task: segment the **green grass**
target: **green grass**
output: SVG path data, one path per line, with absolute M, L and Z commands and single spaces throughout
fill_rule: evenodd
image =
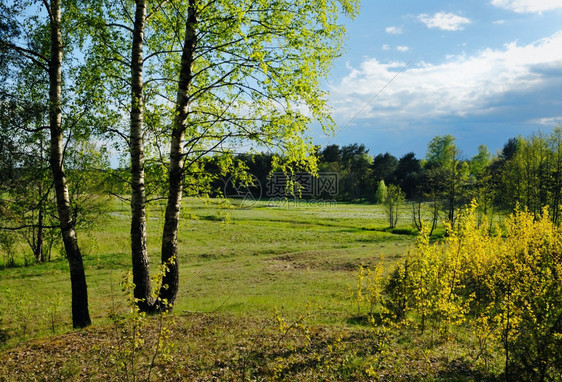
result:
M 370 380 L 367 369 L 375 364 L 381 379 L 449 380 L 468 375 L 480 375 L 466 361 L 468 345 L 460 343 L 434 343 L 432 335 L 420 336 L 415 327 L 398 334 L 379 333 L 367 322 L 357 316 L 357 306 L 347 298 L 349 286 L 355 285 L 360 264 L 374 266 L 382 260 L 385 273 L 389 271 L 415 241 L 415 230 L 411 227 L 409 210 L 402 211 L 398 227 L 390 231 L 382 206 L 343 203 L 336 206 L 293 205 L 289 208 L 269 207 L 264 201 L 249 209 L 225 207 L 217 200 L 184 199 L 179 239 L 180 286 L 168 342 L 174 347 L 172 363 L 158 363 L 158 379 L 199 380 L 263 380 Z M 0 270 L 0 341 L 6 363 L 0 364 L 0 381 L 35 379 L 39 370 L 50 370 L 42 376 L 47 380 L 71 379 L 122 380 L 124 375 L 115 373 L 119 368 L 117 335 L 109 317 L 110 310 L 127 312 L 127 304 L 119 283 L 130 267 L 129 214 L 128 207 L 116 201 L 94 231 L 77 231 L 84 257 L 93 326 L 84 331 L 71 331 L 70 284 L 67 261 L 59 256 L 54 261 L 25 267 L 21 266 Z M 163 206 L 154 204 L 149 209 L 148 240 L 153 273 L 157 273 Z M 158 318 L 147 319 L 147 343 L 138 353 L 139 363 L 150 361 L 152 348 L 149 344 L 158 329 Z M 279 327 L 280 319 L 294 325 L 287 331 Z M 25 253 L 18 253 L 17 260 L 20 264 Z M 431 349 L 431 356 L 422 349 Z
M 345 309 L 341 302 L 341 297 L 359 265 L 377 263 L 382 255 L 388 264 L 401 256 L 413 241 L 413 237 L 402 233 L 411 231 L 406 210 L 398 233 L 386 232 L 386 219 L 382 207 L 360 204 L 339 204 L 335 206 L 313 206 L 293 205 L 288 208 L 268 207 L 264 201 L 249 209 L 237 208 L 226 208 L 215 200 L 184 199 L 183 216 L 179 233 L 180 289 L 175 311 L 180 312 L 226 312 L 236 314 L 259 314 L 273 311 L 277 307 L 283 307 L 289 314 L 299 312 L 310 302 L 333 312 L 335 318 L 323 316 L 322 320 L 337 321 Z M 46 335 L 51 329 L 50 319 L 45 313 L 48 301 L 61 299 L 56 330 L 67 331 L 70 325 L 70 291 L 68 267 L 65 259 L 55 253 L 52 262 L 25 267 L 21 266 L 0 270 L 0 304 L 3 314 L 3 327 L 13 335 L 8 344 L 36 335 Z M 129 216 L 128 206 L 115 201 L 109 214 L 90 233 L 78 230 L 79 240 L 84 256 L 89 293 L 90 311 L 95 324 L 107 322 L 107 310 L 114 304 L 123 302 L 119 283 L 123 274 L 130 269 Z M 158 270 L 163 205 L 154 204 L 149 209 L 148 242 L 153 274 Z M 17 335 L 19 323 L 14 318 L 13 296 L 20 296 L 29 302 L 32 322 L 26 336 Z M 20 264 L 26 249 L 22 246 L 16 258 Z

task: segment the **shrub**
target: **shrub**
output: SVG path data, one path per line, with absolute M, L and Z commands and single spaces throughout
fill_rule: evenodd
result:
M 552 223 L 546 207 L 537 221 L 528 211 L 517 210 L 506 221 L 503 231 L 498 228 L 492 234 L 486 221 L 478 223 L 476 212 L 476 203 L 472 204 L 460 213 L 456 225 L 447 227 L 448 234 L 442 242 L 430 244 L 427 230 L 422 230 L 417 242 L 416 249 L 409 254 L 403 264 L 399 264 L 385 280 L 383 304 L 395 319 L 403 319 L 409 315 L 416 318 L 422 332 L 430 325 L 442 334 L 450 333 L 451 327 L 471 327 L 478 342 L 476 359 L 487 354 L 490 347 L 500 347 L 503 351 L 505 361 L 504 374 L 507 379 L 536 380 L 559 380 L 562 370 L 562 231 Z

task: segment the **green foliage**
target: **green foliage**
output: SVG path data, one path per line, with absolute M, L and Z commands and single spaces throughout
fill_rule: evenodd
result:
M 328 159 L 336 159 L 336 162 L 330 162 L 326 163 L 321 167 L 322 171 L 334 172 L 338 172 L 339 190 L 337 197 L 341 200 L 357 200 L 362 199 L 373 200 L 374 195 L 375 183 L 372 178 L 372 165 L 373 159 L 364 144 L 350 144 L 340 148 L 336 145 L 328 146 L 328 152 L 323 154 L 328 156 Z
M 56 207 L 53 176 L 49 170 L 49 159 L 56 145 L 50 146 L 48 131 L 52 126 L 64 142 L 61 150 L 67 178 L 70 182 L 70 200 L 65 201 L 72 209 L 69 219 L 77 220 L 72 225 L 93 221 L 94 209 L 101 214 L 99 200 L 100 188 L 93 190 L 88 186 L 100 176 L 92 176 L 94 161 L 96 171 L 103 171 L 108 157 L 88 149 L 95 146 L 89 140 L 94 126 L 99 122 L 95 114 L 97 99 L 87 90 L 89 86 L 84 84 L 84 61 L 75 58 L 83 55 L 84 29 L 73 13 L 74 1 L 62 1 L 63 21 L 60 26 L 65 53 L 65 57 L 61 66 L 62 76 L 62 93 L 58 110 L 64 115 L 61 126 L 50 125 L 49 117 L 51 112 L 49 96 L 61 91 L 50 86 L 49 75 L 55 73 L 56 66 L 50 57 L 54 47 L 50 31 L 55 1 L 38 4 L 26 0 L 1 4 L 2 13 L 13 30 L 0 36 L 0 45 L 3 51 L 8 50 L 8 59 L 1 64 L 8 66 L 7 80 L 0 83 L 0 136 L 10 138 L 2 150 L 9 148 L 9 160 L 2 163 L 2 186 L 7 214 L 2 213 L 3 217 L 1 227 L 17 231 L 30 248 L 33 257 L 24 252 L 21 256 L 27 266 L 32 258 L 39 262 L 51 260 L 51 252 L 60 240 L 58 212 Z
M 373 162 L 371 167 L 373 179 L 376 181 L 384 180 L 387 184 L 396 183 L 395 174 L 397 171 L 399 163 L 398 159 L 387 152 L 388 153 L 378 155 L 374 157 Z
M 378 185 L 376 190 L 375 199 L 377 203 L 384 203 L 386 200 L 388 192 L 384 180 L 381 180 L 378 184 Z
M 11 328 L 11 333 L 8 332 L 10 336 L 17 336 L 21 338 L 27 338 L 34 334 L 38 323 L 39 313 L 35 308 L 35 302 L 31 300 L 29 293 L 26 292 L 18 294 L 12 290 L 6 290 L 4 294 L 3 308 L 6 316 L 9 317 L 12 322 L 6 322 L 5 325 Z
M 470 163 L 470 173 L 474 175 L 474 176 L 478 178 L 482 176 L 489 165 L 491 160 L 491 154 L 488 149 L 486 145 L 480 145 L 478 148 L 478 154 L 471 158 Z
M 382 292 L 383 284 L 382 286 L 383 262 L 382 256 L 380 262 L 373 268 L 368 266 L 360 265 L 357 277 L 357 282 L 355 286 L 348 286 L 347 299 L 354 305 L 356 305 L 357 313 L 356 319 L 360 319 L 363 318 L 363 314 L 365 314 L 366 321 L 372 320 L 376 310 L 381 303 Z M 362 312 L 364 308 L 366 312 Z
M 203 167 L 199 165 L 204 154 L 224 154 L 224 146 L 237 147 L 242 144 L 254 147 L 266 147 L 285 156 L 289 170 L 299 168 L 315 169 L 312 143 L 304 134 L 311 120 L 318 120 L 326 131 L 332 131 L 334 125 L 328 112 L 325 92 L 320 89 L 320 81 L 328 75 L 333 61 L 343 50 L 344 28 L 339 21 L 341 16 L 355 17 L 358 7 L 357 0 L 281 1 L 260 0 L 214 1 L 201 0 L 192 2 L 146 3 L 145 38 L 142 49 L 146 59 L 143 66 L 145 156 L 148 161 L 163 162 L 176 110 L 177 77 L 181 66 L 181 51 L 185 32 L 185 16 L 190 12 L 195 15 L 193 28 L 199 32 L 192 48 L 194 59 L 190 72 L 190 81 L 187 89 L 178 89 L 189 97 L 189 117 L 184 121 L 186 137 L 185 157 L 187 173 L 196 174 Z M 124 58 L 130 55 L 129 30 L 136 3 L 86 2 L 80 9 L 93 37 L 90 49 L 91 64 L 103 78 L 105 89 L 101 89 L 114 106 L 128 97 L 129 66 Z M 116 137 L 128 135 L 125 124 L 107 124 L 106 132 Z M 113 115 L 115 107 L 109 106 L 104 110 L 105 115 Z M 147 184 L 159 182 L 147 174 Z M 128 148 L 122 145 L 121 152 L 128 152 Z
M 395 228 L 397 224 L 399 216 L 398 212 L 400 206 L 404 203 L 405 199 L 405 193 L 401 190 L 399 186 L 395 185 L 390 185 L 387 189 L 387 195 L 384 200 L 384 204 L 386 208 L 386 211 L 390 228 Z
M 9 255 L 5 266 L 12 266 L 16 264 L 15 256 L 22 258 L 19 263 L 27 264 L 53 260 L 52 253 L 57 247 L 61 247 L 61 239 L 52 179 L 48 170 L 48 159 L 44 155 L 44 141 L 30 142 L 23 155 L 22 168 L 17 169 L 17 175 L 6 181 L 7 191 L 2 194 L 3 206 L 1 211 L 0 238 L 5 245 L 4 252 Z M 67 150 L 66 172 L 70 185 L 69 190 L 72 215 L 77 227 L 90 231 L 106 217 L 109 200 L 105 193 L 108 188 L 104 171 L 108 167 L 107 156 L 104 150 L 91 142 L 72 140 L 72 148 Z M 18 243 L 23 240 L 29 249 L 25 252 Z M 27 150 L 39 151 L 37 156 Z M 7 242 L 10 236 L 13 243 Z
M 509 149 L 509 159 L 499 163 L 500 168 L 497 172 L 501 180 L 498 202 L 512 210 L 518 205 L 527 209 L 537 218 L 540 214 L 543 206 L 548 205 L 551 218 L 555 223 L 559 223 L 560 207 L 562 195 L 562 127 L 558 126 L 554 128 L 551 134 L 547 136 L 539 132 L 532 135 L 527 139 L 520 137 L 512 144 L 513 148 Z
M 448 168 L 452 167 L 454 163 L 457 159 L 458 151 L 455 144 L 455 138 L 449 134 L 444 136 L 437 136 L 432 139 L 428 145 L 426 157 L 427 162 L 434 164 L 440 167 Z
M 430 244 L 426 229 L 420 235 L 416 248 L 402 265 L 397 266 L 386 281 L 385 292 L 388 299 L 385 305 L 396 319 L 414 318 L 423 333 L 426 328 L 438 329 L 440 335 L 448 338 L 454 328 L 472 327 L 474 331 L 479 350 L 476 359 L 486 359 L 494 348 L 502 347 L 504 353 L 506 378 L 530 380 L 552 379 L 559 374 L 562 357 L 562 306 L 562 271 L 561 253 L 562 249 L 562 231 L 552 223 L 546 207 L 537 221 L 530 212 L 518 210 L 505 221 L 504 233 L 496 227 L 495 234 L 489 232 L 487 223 L 478 224 L 476 205 L 472 204 L 460 213 L 456 226 L 448 225 L 448 235 L 442 242 Z
M 45 311 L 45 313 L 50 325 L 51 333 L 55 334 L 57 329 L 57 325 L 62 321 L 62 313 L 63 299 L 62 295 L 58 294 L 48 299 L 48 305 Z
M 2 252 L 2 268 L 11 267 L 15 266 L 15 245 L 17 241 L 16 236 L 14 232 L 4 230 L 0 230 L 0 248 Z

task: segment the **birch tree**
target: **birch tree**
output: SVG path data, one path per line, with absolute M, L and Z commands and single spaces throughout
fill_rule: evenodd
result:
M 136 0 L 115 5 L 108 1 L 97 9 L 97 31 L 98 53 L 108 53 L 110 58 L 99 62 L 111 63 L 114 97 L 119 98 L 129 116 L 129 130 L 113 131 L 126 141 L 130 159 L 131 183 L 131 246 L 135 295 L 142 310 L 155 311 L 162 302 L 173 303 L 176 297 L 179 282 L 177 237 L 183 187 L 186 176 L 197 173 L 205 156 L 227 154 L 242 146 L 270 149 L 283 154 L 294 166 L 314 168 L 313 146 L 305 134 L 309 123 L 316 119 L 326 131 L 334 128 L 326 103 L 326 94 L 320 89 L 320 82 L 328 73 L 333 60 L 343 49 L 344 28 L 337 22 L 341 14 L 353 16 L 357 13 L 357 0 L 276 1 L 266 0 L 188 0 L 177 2 Z M 161 157 L 167 168 L 167 205 L 162 236 L 161 262 L 168 268 L 158 293 L 153 294 L 150 282 L 146 235 L 147 182 L 145 178 L 147 142 L 156 157 Z M 129 102 L 124 102 L 123 84 L 129 91 Z
M 34 102 L 44 102 L 47 110 L 47 124 L 37 129 L 48 132 L 49 151 L 49 161 L 55 193 L 58 219 L 66 256 L 69 263 L 72 295 L 72 319 L 74 329 L 90 325 L 91 321 L 89 316 L 87 287 L 82 256 L 78 243 L 75 227 L 75 221 L 72 211 L 64 163 L 64 139 L 65 125 L 63 121 L 63 107 L 69 106 L 63 98 L 63 49 L 69 54 L 72 50 L 68 34 L 72 27 L 71 23 L 62 24 L 63 6 L 70 9 L 72 5 L 69 1 L 61 5 L 61 0 L 27 1 L 1 2 L 1 11 L 6 19 L 2 24 L 3 33 L 0 34 L 0 51 L 9 52 L 8 75 L 9 85 L 17 83 L 18 79 L 30 79 L 37 89 L 44 89 Z M 69 125 L 77 126 L 79 117 Z M 4 32 L 9 29 L 9 33 Z

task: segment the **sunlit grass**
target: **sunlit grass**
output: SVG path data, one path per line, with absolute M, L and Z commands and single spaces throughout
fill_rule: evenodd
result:
M 179 312 L 226 312 L 236 314 L 261 314 L 282 307 L 289 314 L 299 312 L 310 302 L 333 313 L 333 317 L 323 315 L 320 320 L 333 321 L 345 311 L 342 301 L 342 295 L 353 278 L 353 273 L 360 264 L 373 264 L 383 255 L 385 262 L 392 262 L 401 256 L 412 242 L 413 237 L 385 232 L 386 218 L 381 206 L 346 204 L 324 206 L 296 204 L 272 207 L 266 202 L 260 202 L 251 208 L 240 208 L 226 205 L 220 201 L 189 198 L 184 200 L 179 236 L 180 288 L 175 310 Z M 19 266 L 0 270 L 0 304 L 2 308 L 3 326 L 11 335 L 10 344 L 32 336 L 50 334 L 52 317 L 46 311 L 50 301 L 57 301 L 56 331 L 70 330 L 70 286 L 68 265 L 65 259 L 55 251 L 51 262 L 23 267 L 21 261 L 27 249 L 22 245 L 16 257 Z M 120 280 L 130 268 L 129 220 L 130 214 L 127 204 L 115 200 L 106 216 L 89 232 L 78 230 L 79 240 L 84 257 L 88 286 L 90 309 L 94 323 L 106 322 L 110 306 L 123 303 Z M 148 211 L 148 245 L 153 274 L 159 261 L 163 204 L 152 204 Z M 28 301 L 30 325 L 25 334 L 18 333 L 17 308 L 13 301 L 16 297 Z M 401 228 L 410 229 L 409 218 L 405 210 Z

